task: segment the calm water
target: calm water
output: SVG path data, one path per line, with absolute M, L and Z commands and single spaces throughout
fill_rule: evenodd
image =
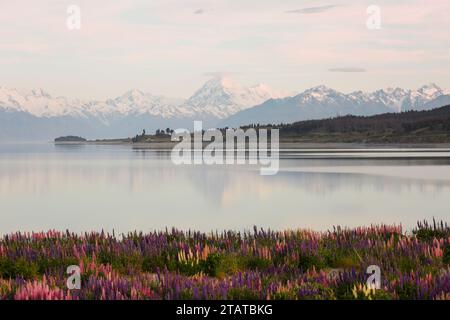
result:
M 258 168 L 250 166 L 176 166 L 171 163 L 169 151 L 134 150 L 125 146 L 56 146 L 52 144 L 20 145 L 0 145 L 0 234 L 18 231 L 36 231 L 52 229 L 68 229 L 78 232 L 103 229 L 109 231 L 126 232 L 132 230 L 146 231 L 174 226 L 183 229 L 197 229 L 205 231 L 229 228 L 242 230 L 256 226 L 275 229 L 303 227 L 324 230 L 336 225 L 354 226 L 375 223 L 401 223 L 409 229 L 417 220 L 435 217 L 450 221 L 450 150 L 416 150 L 410 152 L 394 149 L 377 152 L 370 150 L 288 150 L 282 153 L 280 172 L 274 176 L 260 176 Z

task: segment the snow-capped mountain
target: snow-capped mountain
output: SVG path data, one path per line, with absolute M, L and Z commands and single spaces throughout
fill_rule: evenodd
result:
M 180 113 L 178 106 L 182 104 L 183 99 L 169 98 L 162 96 L 153 95 L 149 93 L 145 93 L 139 90 L 130 90 L 122 95 L 113 99 L 109 99 L 105 101 L 94 101 L 83 104 L 84 109 L 91 115 L 103 120 L 102 121 L 107 125 L 116 120 L 130 116 L 150 116 L 159 117 L 165 119 L 178 117 Z
M 448 101 L 444 98 L 449 92 L 444 90 L 433 84 L 428 84 L 416 90 L 407 90 L 399 88 L 390 88 L 369 92 L 357 91 L 345 94 L 324 86 L 318 86 L 307 90 L 295 96 L 282 99 L 272 99 L 267 101 L 262 104 L 237 113 L 231 116 L 220 123 L 220 126 L 229 126 L 234 127 L 251 123 L 260 123 L 260 124 L 289 122 L 305 120 L 326 118 L 349 114 L 358 115 L 371 115 L 389 112 L 398 112 L 410 110 L 421 110 L 433 108 L 434 101 L 441 98 L 442 102 Z
M 324 86 L 317 86 L 294 96 L 282 98 L 283 94 L 273 90 L 264 84 L 245 88 L 234 83 L 228 78 L 218 77 L 208 81 L 187 100 L 159 96 L 137 90 L 131 90 L 120 96 L 102 101 L 87 101 L 53 96 L 41 89 L 36 89 L 25 92 L 0 86 L 0 140 L 48 140 L 61 135 L 79 135 L 88 138 L 116 138 L 133 136 L 145 128 L 149 133 L 159 128 L 192 128 L 193 120 L 204 120 L 204 127 L 235 127 L 252 123 L 285 123 L 309 119 L 317 119 L 349 114 L 368 115 L 409 110 L 424 110 L 450 104 L 450 96 L 448 91 L 443 90 L 433 83 L 414 90 L 407 90 L 399 88 L 389 88 L 369 93 L 360 91 L 345 94 Z
M 380 90 L 373 92 L 370 99 L 375 100 L 384 104 L 395 111 L 417 110 L 424 105 L 434 99 L 444 94 L 447 93 L 436 85 L 437 84 L 430 83 L 432 84 L 425 85 L 420 88 L 416 90 L 407 90 L 399 88 L 388 88 L 384 90 Z
M 53 97 L 41 89 L 24 92 L 0 86 L 0 138 L 9 139 L 14 136 L 44 139 L 51 139 L 58 135 L 76 134 L 91 138 L 104 138 L 132 136 L 146 128 L 149 132 L 158 128 L 175 127 L 191 128 L 194 120 L 204 120 L 206 126 L 215 126 L 219 120 L 272 98 L 277 98 L 281 96 L 264 84 L 251 87 L 243 87 L 235 84 L 229 79 L 223 77 L 210 80 L 190 98 L 186 100 L 155 95 L 137 90 L 131 90 L 118 97 L 101 101 L 85 101 L 60 97 Z M 24 127 L 28 127 L 28 131 L 23 131 Z
M 260 84 L 250 87 L 246 87 L 240 86 L 233 82 L 230 78 L 224 77 L 215 77 L 207 82 L 184 103 L 186 110 L 191 111 L 193 115 L 200 118 L 209 117 L 223 119 L 247 108 L 260 104 L 269 99 L 274 98 L 281 98 L 283 94 L 272 89 L 268 85 Z
M 263 102 L 271 98 L 278 98 L 282 95 L 265 85 L 261 84 L 251 87 L 245 87 L 235 84 L 229 79 L 222 77 L 212 78 L 207 82 L 187 100 L 154 95 L 137 90 L 131 90 L 118 97 L 104 101 L 84 101 L 62 97 L 53 97 L 41 89 L 33 90 L 29 92 L 22 92 L 4 87 L 0 87 L 0 109 L 13 112 L 14 111 L 25 112 L 37 117 L 78 116 L 82 117 L 94 116 L 104 120 L 122 116 L 147 114 L 164 118 L 177 118 L 202 117 L 207 116 L 221 119 Z
M 171 120 L 178 120 L 179 113 L 178 106 L 182 104 L 183 99 L 174 99 L 151 95 L 137 90 L 130 91 L 116 98 L 103 101 L 85 101 L 60 97 L 53 97 L 41 89 L 24 92 L 0 86 L 0 140 L 47 140 L 62 135 L 72 134 L 84 136 L 91 138 L 110 138 L 124 136 L 131 136 L 145 128 L 165 127 L 167 121 L 169 125 L 179 125 L 179 122 Z
M 167 118 L 176 116 L 178 111 L 176 106 L 180 105 L 183 101 L 182 99 L 176 99 L 166 98 L 162 96 L 156 96 L 137 90 L 132 90 L 116 98 L 103 101 L 83 101 L 76 99 L 70 99 L 63 97 L 53 97 L 48 93 L 40 89 L 22 93 L 15 89 L 0 87 L 0 109 L 13 112 L 14 111 L 26 112 L 34 116 L 39 117 L 78 116 L 80 117 L 93 116 L 106 119 L 110 117 L 133 114 L 144 114 L 146 113 Z
M 71 100 L 64 97 L 53 97 L 48 93 L 41 89 L 36 89 L 26 92 L 20 92 L 16 89 L 12 89 L 0 86 L 0 110 L 3 109 L 10 112 L 24 112 L 37 117 L 73 116 L 83 116 L 84 112 L 81 101 L 77 100 Z

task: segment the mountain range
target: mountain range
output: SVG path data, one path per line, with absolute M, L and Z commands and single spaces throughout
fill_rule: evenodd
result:
M 390 88 L 369 93 L 360 91 L 345 94 L 324 86 L 317 86 L 292 97 L 263 84 L 247 87 L 237 85 L 227 77 L 215 77 L 207 82 L 188 99 L 169 98 L 136 90 L 131 90 L 118 97 L 101 101 L 94 100 L 88 101 L 63 97 L 54 97 L 42 89 L 37 89 L 25 92 L 0 86 L 0 140 L 49 140 L 62 135 L 76 135 L 88 138 L 116 138 L 133 136 L 144 128 L 150 132 L 160 128 L 192 128 L 193 120 L 204 120 L 204 127 L 235 127 L 252 123 L 286 123 L 303 120 L 318 119 L 350 114 L 361 115 L 368 115 L 409 110 L 426 110 L 450 103 L 450 93 L 431 83 L 416 90 L 407 90 L 399 88 Z
M 297 95 L 280 99 L 270 99 L 261 104 L 237 113 L 220 122 L 219 127 L 235 127 L 248 124 L 268 124 L 291 123 L 296 121 L 320 119 L 348 115 L 368 116 L 377 114 L 415 110 L 426 110 L 450 104 L 450 92 L 442 89 L 434 84 L 428 84 L 416 90 L 409 90 L 398 88 L 390 88 L 369 92 L 356 91 L 349 94 L 345 94 L 324 86 L 318 86 L 307 90 Z

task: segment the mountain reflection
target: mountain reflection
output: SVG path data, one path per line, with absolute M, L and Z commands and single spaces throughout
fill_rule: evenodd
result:
M 46 221 L 56 228 L 66 227 L 83 229 L 87 226 L 102 226 L 120 229 L 158 227 L 177 225 L 202 228 L 202 226 L 239 227 L 255 224 L 282 227 L 301 225 L 313 227 L 329 223 L 350 224 L 358 222 L 369 223 L 395 216 L 399 221 L 410 221 L 432 215 L 439 217 L 448 215 L 447 205 L 450 194 L 450 166 L 440 159 L 433 165 L 432 160 L 405 162 L 405 161 L 317 159 L 282 159 L 280 171 L 276 176 L 260 176 L 258 167 L 245 165 L 211 166 L 174 165 L 170 160 L 170 152 L 166 150 L 153 151 L 115 147 L 78 147 L 70 146 L 37 153 L 15 152 L 0 155 L 0 216 L 4 222 L 0 232 L 13 228 L 25 219 L 32 229 L 41 226 Z M 74 214 L 81 219 L 74 222 L 69 214 Z

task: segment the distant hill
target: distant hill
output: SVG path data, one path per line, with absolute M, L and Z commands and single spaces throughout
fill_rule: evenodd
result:
M 84 142 L 88 141 L 84 138 L 77 136 L 65 136 L 63 137 L 59 137 L 54 140 L 56 142 Z
M 280 129 L 280 137 L 282 141 L 317 142 L 346 142 L 369 143 L 450 143 L 450 105 L 427 111 L 407 111 L 399 113 L 389 113 L 372 116 L 346 116 L 328 119 L 304 121 L 283 125 L 271 125 Z

